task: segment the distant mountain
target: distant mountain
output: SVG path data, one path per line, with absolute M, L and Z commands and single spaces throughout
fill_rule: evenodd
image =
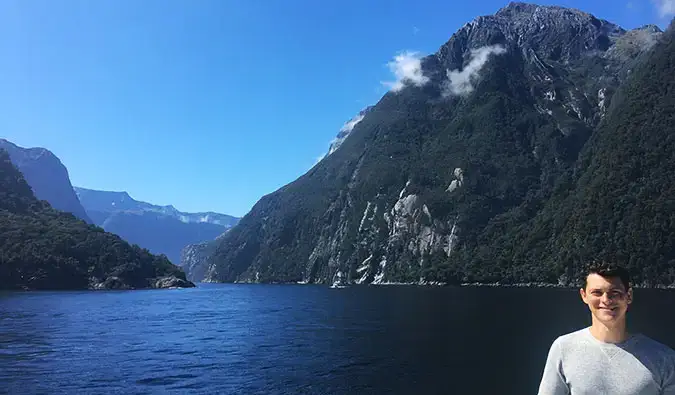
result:
M 96 226 L 87 224 L 70 214 L 53 209 L 47 202 L 36 199 L 20 171 L 13 165 L 6 151 L 0 148 L 0 289 L 115 289 L 193 287 L 192 283 L 186 281 L 184 272 L 164 257 L 152 255 L 146 250 L 128 244 L 115 235 L 105 232 Z
M 0 149 L 7 151 L 12 162 L 20 171 L 38 199 L 48 201 L 53 208 L 70 213 L 87 222 L 92 223 L 78 199 L 74 191 L 66 168 L 54 154 L 45 148 L 22 148 L 4 139 L 0 139 Z
M 179 264 L 181 250 L 188 245 L 212 240 L 237 224 L 239 219 L 228 215 L 210 212 L 200 213 L 190 213 L 180 212 L 171 205 L 161 206 L 135 200 L 126 192 L 100 191 L 76 187 L 75 191 L 90 218 L 98 225 L 108 231 L 119 235 L 127 241 L 148 249 L 153 253 L 164 254 L 173 262 Z
M 574 284 L 584 264 L 593 259 L 617 260 L 627 265 L 640 285 L 675 284 L 675 225 L 673 214 L 675 151 L 673 27 L 665 34 L 652 25 L 629 31 L 580 10 L 513 2 L 493 15 L 481 16 L 461 27 L 435 54 L 422 58 L 413 78 L 404 79 L 365 114 L 360 114 L 339 134 L 330 154 L 299 179 L 261 198 L 237 226 L 217 240 L 192 250 L 194 280 L 228 282 L 384 283 L 388 282 L 509 283 L 536 282 Z

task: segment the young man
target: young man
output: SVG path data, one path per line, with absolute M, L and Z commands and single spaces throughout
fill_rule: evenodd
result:
M 582 300 L 588 305 L 592 316 L 592 326 L 559 337 L 554 341 L 550 349 L 539 388 L 538 395 L 574 395 L 583 394 L 640 395 L 675 395 L 675 351 L 666 346 L 640 334 L 628 334 L 626 330 L 626 312 L 633 298 L 628 272 L 622 268 L 608 264 L 599 264 L 589 268 L 580 292 Z M 659 312 L 656 314 L 672 314 L 672 312 Z

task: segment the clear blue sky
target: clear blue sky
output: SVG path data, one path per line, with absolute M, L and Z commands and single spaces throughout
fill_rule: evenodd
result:
M 40 146 L 52 150 L 67 165 L 73 185 L 104 190 L 127 190 L 134 198 L 157 204 L 172 204 L 182 211 L 214 211 L 243 216 L 260 197 L 299 177 L 313 165 L 343 124 L 366 105 L 375 103 L 386 92 L 381 82 L 393 79 L 387 64 L 399 52 L 410 49 L 425 55 L 436 51 L 462 25 L 476 16 L 495 13 L 507 1 L 406 1 L 188 0 L 1 0 L 0 5 L 0 136 L 26 147 Z M 577 7 L 630 29 L 651 22 L 663 27 L 669 20 L 660 16 L 652 0 L 561 0 L 538 2 Z

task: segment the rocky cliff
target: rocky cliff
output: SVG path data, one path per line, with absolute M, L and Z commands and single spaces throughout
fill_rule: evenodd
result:
M 48 150 L 43 148 L 22 148 L 4 139 L 0 139 L 0 148 L 8 152 L 12 162 L 22 173 L 38 199 L 47 201 L 55 209 L 71 213 L 77 217 L 87 222 L 92 223 L 78 199 L 74 191 L 66 168 L 56 156 Z
M 437 52 L 422 59 L 419 78 L 404 81 L 358 119 L 330 155 L 297 180 L 262 198 L 236 227 L 210 246 L 199 270 L 207 281 L 345 283 L 422 282 L 526 282 L 571 283 L 582 264 L 593 258 L 626 259 L 639 281 L 672 284 L 673 251 L 663 246 L 656 249 L 626 229 L 647 229 L 646 239 L 661 245 L 675 235 L 672 220 L 657 220 L 658 226 L 638 225 L 668 215 L 664 191 L 673 185 L 664 174 L 668 161 L 641 160 L 651 152 L 640 141 L 670 141 L 673 132 L 672 113 L 660 104 L 656 113 L 648 105 L 672 101 L 669 88 L 675 68 L 662 58 L 672 55 L 672 32 L 665 34 L 651 26 L 630 31 L 578 10 L 513 2 L 493 15 L 481 16 L 463 26 Z M 658 180 L 663 188 L 642 197 L 638 180 L 651 172 L 665 176 Z M 635 113 L 635 103 L 658 129 L 643 127 L 633 119 L 622 119 L 626 113 Z M 624 171 L 632 190 L 612 178 L 613 168 L 625 168 L 629 162 L 641 169 Z M 673 158 L 672 146 L 662 145 L 658 157 Z M 612 196 L 612 205 L 599 195 L 588 201 L 590 192 Z M 663 83 L 662 88 L 646 82 L 645 74 Z M 620 204 L 651 207 L 631 212 Z M 626 131 L 611 139 L 611 126 Z M 658 62 L 665 62 L 658 73 L 648 73 Z M 594 182 L 592 174 L 601 174 L 606 183 Z M 630 218 L 615 218 L 617 212 L 630 212 Z M 605 211 L 592 211 L 595 204 Z

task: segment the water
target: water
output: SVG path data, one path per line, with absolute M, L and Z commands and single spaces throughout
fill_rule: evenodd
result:
M 557 335 L 588 325 L 588 314 L 576 291 L 556 289 L 442 288 L 402 287 L 355 287 L 335 290 L 320 286 L 233 285 L 203 285 L 195 289 L 141 291 L 0 293 L 0 389 L 12 394 L 101 393 L 149 394 L 153 393 L 320 394 L 384 393 L 389 394 L 530 394 L 536 391 L 549 345 Z M 630 329 L 642 331 L 672 347 L 675 343 L 675 319 L 672 314 L 675 292 L 638 289 L 630 314 Z

